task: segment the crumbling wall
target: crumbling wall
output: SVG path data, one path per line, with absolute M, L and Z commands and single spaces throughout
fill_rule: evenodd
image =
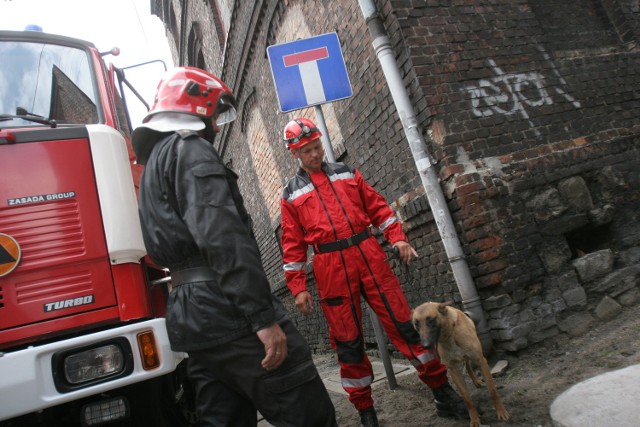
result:
M 377 4 L 429 152 L 432 157 L 488 321 L 496 350 L 515 352 L 563 333 L 580 335 L 595 322 L 606 320 L 639 299 L 640 221 L 640 57 L 638 47 L 640 8 L 635 0 L 590 0 L 568 3 L 550 0 L 432 1 L 377 0 Z M 178 15 L 166 23 L 177 46 L 173 52 L 189 52 L 194 45 L 202 48 L 201 60 L 228 83 L 237 97 L 239 118 L 221 134 L 215 146 L 237 172 L 273 291 L 283 299 L 296 323 L 316 351 L 328 350 L 326 325 L 317 304 L 311 267 L 307 276 L 317 305 L 313 317 L 300 316 L 284 283 L 279 238 L 278 190 L 298 168 L 281 142 L 282 127 L 294 116 L 316 117 L 313 108 L 280 114 L 266 51 L 266 46 L 337 31 L 354 92 L 351 98 L 322 106 L 336 158 L 358 167 L 368 181 L 386 197 L 403 221 L 405 229 L 421 257 L 407 267 L 392 261 L 411 307 L 430 299 L 463 304 L 392 99 L 357 1 L 331 2 L 320 0 L 269 0 L 261 2 L 224 2 L 232 9 L 227 37 L 214 36 L 209 2 L 156 1 L 156 10 L 173 11 Z M 364 320 L 368 348 L 377 346 L 370 324 Z M 199 44 L 190 43 L 189 34 L 199 34 Z

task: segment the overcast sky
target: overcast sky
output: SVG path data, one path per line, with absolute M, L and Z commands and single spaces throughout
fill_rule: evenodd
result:
M 78 38 L 93 42 L 100 51 L 107 51 L 114 47 L 120 48 L 121 53 L 118 57 L 108 56 L 105 60 L 121 68 L 149 61 L 162 59 L 170 69 L 173 65 L 162 22 L 157 16 L 150 14 L 150 0 L 0 0 L 0 30 L 23 30 L 26 25 L 34 24 L 42 27 L 44 32 Z M 125 72 L 136 88 L 151 105 L 157 84 L 164 71 L 162 64 L 158 63 L 144 68 L 145 73 Z M 134 127 L 140 123 L 146 111 L 132 111 Z

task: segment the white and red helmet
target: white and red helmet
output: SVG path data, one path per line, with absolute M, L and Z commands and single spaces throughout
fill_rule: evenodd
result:
M 153 105 L 143 120 L 143 124 L 134 130 L 132 137 L 132 144 L 139 164 L 145 164 L 158 138 L 154 133 L 181 130 L 204 131 L 207 139 L 214 137 L 219 127 L 236 119 L 237 115 L 235 105 L 235 100 L 231 91 L 221 80 L 209 73 L 197 68 L 184 66 L 176 68 L 168 72 L 158 84 Z
M 322 136 L 322 134 L 313 122 L 306 118 L 296 118 L 288 123 L 285 127 L 283 133 L 283 137 L 286 147 L 290 150 L 294 150 L 300 148 L 310 142 Z
M 173 69 L 159 82 L 153 104 L 147 116 L 143 119 L 143 123 L 149 122 L 153 116 L 162 113 L 175 113 L 192 115 L 204 119 L 215 117 L 218 127 L 236 119 L 235 99 L 230 89 L 221 80 L 209 73 L 197 68 L 185 66 Z

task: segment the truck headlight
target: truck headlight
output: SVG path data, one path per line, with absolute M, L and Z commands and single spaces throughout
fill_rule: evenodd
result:
M 53 379 L 57 392 L 65 393 L 130 375 L 134 368 L 134 362 L 131 344 L 125 337 L 116 337 L 87 346 L 63 350 L 53 354 L 51 358 Z
M 117 344 L 109 344 L 70 355 L 64 359 L 64 374 L 65 378 L 69 383 L 74 385 L 118 374 L 124 369 L 124 355 L 122 350 Z

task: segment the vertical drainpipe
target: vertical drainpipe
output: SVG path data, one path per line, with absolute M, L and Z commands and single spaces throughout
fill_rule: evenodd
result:
M 443 193 L 440 184 L 429 155 L 425 150 L 426 145 L 417 124 L 417 119 L 405 87 L 388 37 L 373 0 L 359 0 L 359 4 L 373 40 L 373 46 L 379 60 L 401 121 L 428 199 L 429 204 L 440 235 L 461 296 L 464 309 L 472 318 L 476 322 L 477 332 L 485 354 L 489 354 L 492 348 L 492 341 L 479 297 L 472 278 Z

